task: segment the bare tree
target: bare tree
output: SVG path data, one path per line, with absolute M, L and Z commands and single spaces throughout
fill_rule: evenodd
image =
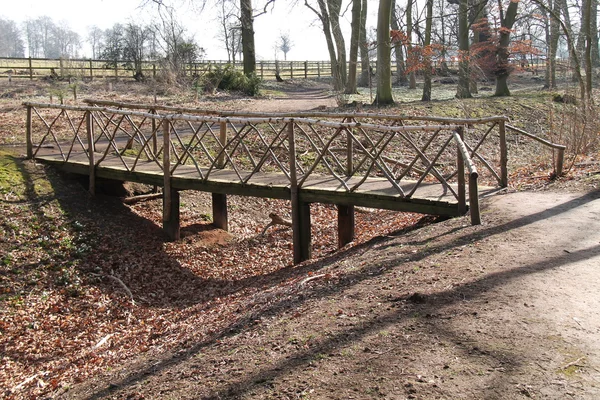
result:
M 17 25 L 14 21 L 0 18 L 0 57 L 24 57 L 24 42 L 21 36 L 21 33 Z
M 88 28 L 87 42 L 90 44 L 92 51 L 92 58 L 95 59 L 99 56 L 102 50 L 103 46 L 104 36 L 104 32 L 97 26 L 94 25 L 89 27 Z
M 287 55 L 290 51 L 294 44 L 290 38 L 289 33 L 285 32 L 287 33 L 280 33 L 277 43 L 277 49 L 281 51 L 284 55 L 284 60 L 287 60 Z

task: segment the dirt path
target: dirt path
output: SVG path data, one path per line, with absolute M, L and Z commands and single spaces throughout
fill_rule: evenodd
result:
M 317 110 L 326 108 L 337 107 L 336 101 L 329 85 L 316 83 L 311 81 L 302 82 L 304 81 L 296 82 L 288 81 L 275 85 L 279 93 L 274 96 L 268 96 L 264 98 L 251 100 L 240 105 L 240 109 L 245 111 L 266 112 L 280 112 Z
M 65 397 L 80 398 L 190 398 L 223 399 L 235 398 L 320 399 L 417 399 L 450 398 L 479 399 L 562 398 L 591 399 L 600 398 L 600 282 L 600 191 L 588 193 L 524 192 L 491 197 L 484 201 L 483 226 L 470 226 L 466 217 L 398 233 L 346 251 L 339 256 L 300 267 L 314 272 L 305 279 L 268 289 L 256 296 L 254 311 L 239 323 L 203 342 L 176 354 L 155 353 L 67 393 Z

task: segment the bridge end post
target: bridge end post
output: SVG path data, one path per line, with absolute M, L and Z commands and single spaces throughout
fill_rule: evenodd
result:
M 508 154 L 506 138 L 506 123 L 504 119 L 503 120 L 498 121 L 499 127 L 500 153 L 501 181 L 500 183 L 502 187 L 508 187 Z
M 355 232 L 355 222 L 354 205 L 337 205 L 338 213 L 338 248 L 341 248 L 354 240 Z
M 180 237 L 180 192 L 174 189 L 164 190 L 163 197 L 163 229 L 170 241 L 177 241 Z
M 463 157 L 459 147 L 457 150 L 457 182 L 458 186 L 457 190 L 458 198 L 458 211 L 460 215 L 464 215 L 467 211 L 466 198 L 466 193 L 465 170 L 465 165 Z M 459 126 L 456 131 L 460 139 L 463 140 L 464 138 L 464 126 Z
M 224 194 L 212 193 L 212 200 L 213 222 L 214 226 L 225 231 L 228 231 L 228 218 L 227 199 L 227 195 Z

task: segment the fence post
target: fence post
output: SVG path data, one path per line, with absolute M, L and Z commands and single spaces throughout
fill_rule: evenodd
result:
M 500 155 L 501 181 L 500 183 L 502 187 L 508 187 L 508 170 L 507 166 L 508 162 L 508 155 L 506 139 L 506 131 L 505 120 L 503 119 L 499 121 L 499 131 L 500 151 Z
M 308 77 L 308 61 L 305 61 L 304 64 L 304 76 L 306 80 Z
M 115 77 L 119 78 L 118 77 L 118 61 L 116 60 L 114 61 L 115 69 Z
M 556 177 L 558 177 L 562 176 L 563 172 L 564 158 L 565 149 L 564 147 L 562 148 L 558 148 L 557 150 L 556 171 Z
M 460 148 L 457 143 L 457 165 L 458 197 L 458 210 L 461 215 L 466 214 L 466 192 L 465 183 L 464 162 Z M 462 141 L 464 138 L 464 127 L 461 126 L 457 128 L 458 135 Z
M 293 62 L 290 62 L 290 78 L 293 79 L 294 75 L 294 69 Z
M 33 157 L 33 152 L 32 129 L 32 106 L 28 105 L 27 106 L 27 110 L 26 131 L 26 139 L 27 155 L 27 159 L 32 159 Z
M 60 77 L 63 78 L 64 78 L 64 68 L 63 59 L 61 56 L 59 59 L 59 63 Z
M 260 63 L 260 75 L 262 81 L 264 78 L 264 65 L 262 61 Z
M 91 111 L 85 111 L 86 125 L 86 130 L 88 145 L 89 171 L 89 192 L 93 195 L 95 195 L 95 147 L 93 131 L 93 121 Z
M 293 246 L 293 255 L 294 265 L 311 258 L 311 232 L 310 209 L 310 204 L 300 200 L 296 166 L 296 156 L 294 130 L 294 122 L 291 118 L 288 123 L 288 137 L 289 157 L 290 179 L 290 188 L 292 212 Z
M 321 61 L 317 62 L 317 73 L 319 79 L 321 76 L 320 66 L 320 62 Z
M 162 119 L 163 127 L 163 170 L 164 178 L 163 201 L 163 228 L 171 242 L 180 238 L 179 210 L 180 201 L 178 192 L 172 188 L 170 165 L 170 146 L 171 142 L 170 131 L 170 122 L 166 119 Z
M 29 72 L 30 80 L 33 80 L 33 75 L 32 58 L 30 57 L 28 58 Z
M 91 59 L 89 59 L 89 66 L 90 76 L 90 80 L 93 80 L 93 63 Z

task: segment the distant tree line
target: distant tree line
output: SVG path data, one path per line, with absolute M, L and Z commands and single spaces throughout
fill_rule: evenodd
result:
M 107 60 L 107 65 L 112 66 L 116 63 L 126 63 L 125 67 L 133 69 L 136 79 L 143 80 L 142 61 L 153 60 L 164 64 L 162 69 L 174 73 L 175 77 L 184 72 L 186 65 L 202 60 L 206 52 L 194 40 L 177 20 L 172 10 L 163 9 L 157 22 L 145 25 L 132 22 L 124 24 L 116 24 L 111 28 L 103 30 L 95 26 L 89 28 L 86 40 L 90 44 L 93 59 Z M 41 58 L 78 58 L 82 47 L 82 37 L 63 24 L 57 24 L 50 18 L 45 16 L 34 19 L 28 19 L 20 26 L 13 21 L 0 18 L 0 57 L 25 57 L 27 51 L 28 57 Z

